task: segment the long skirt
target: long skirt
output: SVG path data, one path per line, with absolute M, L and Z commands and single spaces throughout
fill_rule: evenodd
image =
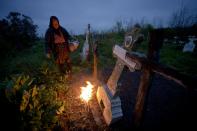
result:
M 55 48 L 55 55 L 56 53 L 55 57 L 55 61 L 56 63 L 59 67 L 60 72 L 64 73 L 65 71 L 67 72 L 69 71 L 70 73 L 71 69 L 71 62 L 69 56 L 69 52 L 65 44 L 57 44 Z M 64 64 L 66 63 L 66 68 L 64 68 Z

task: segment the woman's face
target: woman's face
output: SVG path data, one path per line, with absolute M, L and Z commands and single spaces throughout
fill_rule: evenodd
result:
M 53 19 L 52 22 L 53 28 L 58 29 L 59 28 L 59 24 L 57 20 Z

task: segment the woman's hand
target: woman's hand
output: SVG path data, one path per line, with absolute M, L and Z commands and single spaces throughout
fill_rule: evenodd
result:
M 51 57 L 50 53 L 47 53 L 46 56 L 46 58 L 50 59 Z

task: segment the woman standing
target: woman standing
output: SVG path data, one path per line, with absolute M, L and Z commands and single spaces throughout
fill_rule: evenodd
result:
M 55 16 L 51 16 L 50 19 L 49 27 L 46 32 L 45 37 L 46 57 L 50 59 L 51 58 L 51 54 L 53 54 L 55 61 L 59 68 L 59 71 L 63 74 L 69 75 L 68 76 L 68 78 L 71 78 L 71 73 L 72 69 L 71 65 L 71 61 L 69 57 L 69 53 L 70 53 L 68 40 L 72 39 L 71 38 L 71 37 L 67 31 L 62 27 L 60 25 L 58 18 Z M 65 69 L 64 66 L 66 63 L 67 67 Z

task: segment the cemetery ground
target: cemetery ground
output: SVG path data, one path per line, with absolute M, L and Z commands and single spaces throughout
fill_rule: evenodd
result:
M 81 63 L 79 53 L 82 47 L 82 44 L 76 52 L 72 54 L 73 72 L 73 78 L 71 82 L 68 82 L 59 75 L 55 66 L 51 60 L 47 60 L 44 55 L 44 46 L 43 41 L 39 41 L 30 49 L 25 50 L 7 58 L 1 64 L 1 80 L 0 84 L 1 94 L 1 127 L 4 129 L 27 130 L 25 129 L 38 130 L 114 130 L 129 130 L 132 125 L 132 113 L 134 105 L 141 73 L 138 71 L 130 73 L 126 67 L 120 79 L 121 87 L 118 92 L 122 102 L 123 118 L 118 122 L 110 127 L 105 124 L 95 96 L 96 88 L 93 91 L 93 96 L 88 107 L 79 97 L 81 91 L 80 87 L 84 85 L 86 80 L 91 81 L 94 85 L 94 81 L 92 77 L 92 62 L 88 63 Z M 149 98 L 141 128 L 145 130 L 158 130 L 166 128 L 171 130 L 171 127 L 177 127 L 190 129 L 195 128 L 196 121 L 194 120 L 197 116 L 196 109 L 197 94 L 196 91 L 187 90 L 174 82 L 159 75 L 154 76 Z M 183 53 L 181 48 L 179 46 L 166 43 L 161 51 L 161 63 L 162 63 L 176 69 L 182 73 L 196 78 L 197 68 L 196 50 L 192 53 Z M 99 55 L 99 61 L 98 66 L 99 72 L 98 77 L 100 81 L 106 82 L 110 75 L 114 66 L 116 60 L 112 54 L 112 49 L 113 45 L 122 43 L 123 38 L 115 34 L 107 36 L 99 41 L 98 51 Z M 147 47 L 147 42 L 145 40 L 137 50 L 138 52 L 146 53 Z M 98 119 L 95 119 L 94 113 L 87 108 L 99 109 L 97 113 Z M 81 44 L 84 42 L 82 38 L 79 38 Z

